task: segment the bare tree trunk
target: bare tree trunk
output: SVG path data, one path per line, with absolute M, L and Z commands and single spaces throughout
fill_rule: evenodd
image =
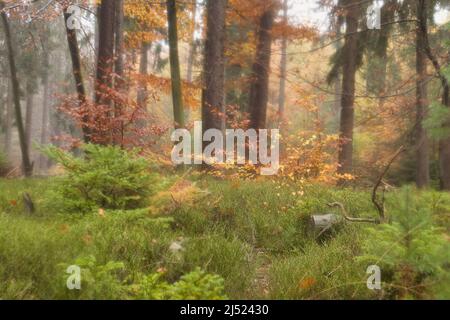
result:
M 3 95 L 3 80 L 0 76 L 0 91 L 1 89 L 0 96 L 0 135 L 4 132 L 6 124 L 6 116 L 5 118 L 6 112 L 6 107 L 7 109 L 6 103 L 7 105 L 6 101 L 8 97 L 8 91 L 7 93 L 8 83 L 8 79 L 5 80 L 7 80 L 5 85 L 6 87 L 6 96 Z
M 118 88 L 123 89 L 124 81 L 123 82 L 124 70 L 124 56 L 123 58 L 124 50 L 124 36 L 123 32 L 124 16 L 124 0 L 116 0 L 115 5 L 115 66 L 115 72 L 118 78 L 116 78 L 115 87 Z
M 23 123 L 20 102 L 20 89 L 18 80 L 13 48 L 12 40 L 8 18 L 6 12 L 1 9 L 5 9 L 5 5 L 3 1 L 0 1 L 0 7 L 2 20 L 4 28 L 6 45 L 7 45 L 9 66 L 12 85 L 13 90 L 14 104 L 16 119 L 19 135 L 20 144 L 22 155 L 22 159 L 24 175 L 28 177 L 32 175 L 33 167 L 29 155 L 25 132 L 23 125 Z
M 45 68 L 43 76 L 43 96 L 42 119 L 41 134 L 40 141 L 40 145 L 44 145 L 48 143 L 49 129 L 49 87 L 48 70 L 49 66 L 47 53 L 44 58 L 44 66 Z M 47 169 L 48 160 L 46 156 L 41 153 L 39 160 L 39 167 L 42 169 Z
M 204 60 L 204 88 L 202 94 L 202 110 L 203 132 L 209 129 L 214 129 L 223 130 L 225 121 L 222 115 L 225 113 L 224 96 L 225 60 L 225 42 L 226 32 L 225 21 L 227 0 L 208 0 L 207 5 L 207 25 L 205 49 Z
M 185 126 L 183 106 L 182 95 L 182 89 L 179 58 L 178 47 L 177 20 L 177 15 L 176 0 L 167 0 L 167 7 L 168 29 L 169 36 L 170 58 L 171 79 L 172 85 L 172 90 L 173 110 L 175 126 L 177 128 L 181 128 Z
M 338 74 L 334 83 L 334 108 L 335 114 L 337 115 L 337 119 L 339 118 L 339 114 L 341 109 L 341 105 L 342 85 L 342 78 L 341 74 Z
M 13 97 L 11 81 L 9 79 L 8 84 L 7 101 L 6 106 L 5 127 L 5 148 L 4 150 L 7 156 L 10 156 L 11 150 L 12 136 L 13 114 Z
M 287 46 L 288 44 L 286 35 L 283 35 L 281 47 L 280 75 L 279 92 L 278 105 L 279 111 L 278 109 L 279 117 L 279 126 L 281 126 L 284 120 L 285 105 L 286 99 L 286 88 L 287 66 Z M 288 22 L 288 0 L 284 0 L 283 5 L 283 20 L 286 25 Z
M 338 168 L 338 173 L 343 174 L 348 174 L 352 172 L 353 164 L 353 140 L 354 118 L 355 84 L 356 73 L 357 69 L 356 65 L 358 34 L 357 36 L 359 9 L 357 0 L 350 0 L 348 4 L 346 15 L 346 31 L 343 58 L 343 73 L 341 103 L 340 134 L 341 147 L 339 151 Z
M 187 75 L 186 77 L 187 81 L 191 83 L 193 80 L 193 67 L 195 59 L 196 53 L 196 46 L 195 37 L 196 27 L 196 23 L 197 5 L 196 0 L 193 1 L 192 16 L 192 28 L 190 38 L 190 44 L 188 57 L 187 62 Z
M 266 121 L 268 97 L 271 53 L 272 36 L 271 33 L 274 21 L 275 11 L 274 5 L 270 5 L 260 18 L 259 29 L 257 35 L 257 45 L 255 61 L 252 68 L 253 78 L 253 82 L 251 86 L 250 93 L 249 111 L 250 115 L 250 127 L 256 129 L 262 129 L 266 127 Z
M 79 51 L 78 43 L 77 39 L 76 30 L 68 28 L 68 19 L 70 18 L 70 14 L 65 11 L 64 16 L 66 27 L 66 33 L 68 44 L 72 65 L 72 71 L 75 82 L 79 107 L 82 107 L 86 102 L 86 92 L 83 80 L 81 61 Z M 83 120 L 82 130 L 83 134 L 83 139 L 85 143 L 90 143 L 90 135 L 91 133 L 87 123 L 89 120 L 88 116 L 86 115 Z
M 108 92 L 113 86 L 114 56 L 115 30 L 115 0 L 102 0 L 100 5 L 99 14 L 99 42 L 97 62 L 97 71 L 95 89 L 95 101 L 97 105 L 102 105 L 111 106 L 112 100 Z M 102 141 L 98 141 L 104 144 L 109 144 L 111 141 L 110 137 L 97 137 Z
M 123 96 L 125 96 L 125 90 L 124 59 L 123 55 L 124 47 L 123 25 L 124 21 L 124 0 L 116 0 L 115 7 L 115 73 L 116 77 L 115 78 L 114 86 L 115 90 Z M 123 121 L 120 121 L 120 125 L 117 131 L 113 133 L 113 141 L 115 145 L 119 145 L 123 146 L 124 128 Z M 115 101 L 114 108 L 115 106 L 115 117 L 120 118 L 122 114 L 123 105 L 119 101 Z
M 152 71 L 155 72 L 159 72 L 161 71 L 160 67 L 161 57 L 162 47 L 160 43 L 157 43 L 154 50 L 153 59 Z
M 26 88 L 26 105 L 25 126 L 25 132 L 27 145 L 28 149 L 28 153 L 30 153 L 31 145 L 31 139 L 33 127 L 33 113 L 34 95 L 32 87 L 28 84 Z
M 336 75 L 333 86 L 334 86 L 334 95 L 333 112 L 334 118 L 333 125 L 334 123 L 338 124 L 340 120 L 340 116 L 342 97 L 342 72 L 340 68 Z M 333 23 L 333 27 L 335 32 L 335 39 L 334 48 L 336 52 L 341 49 L 342 45 L 342 40 L 341 38 L 342 34 L 341 29 L 343 22 L 343 18 L 339 14 Z
M 416 68 L 417 78 L 416 101 L 416 184 L 418 188 L 423 188 L 429 185 L 430 174 L 429 169 L 429 140 L 425 129 L 424 128 L 422 123 L 426 115 L 428 106 L 428 99 L 426 77 L 427 79 L 427 57 L 424 49 L 425 45 L 424 37 L 419 27 L 417 27 L 416 36 Z M 418 11 L 418 15 L 424 14 L 427 20 L 427 13 L 422 13 Z M 418 6 L 418 10 L 419 10 L 423 9 Z
M 139 70 L 140 75 L 144 76 L 148 74 L 148 53 L 151 47 L 151 44 L 143 42 L 141 45 L 140 55 Z M 146 84 L 140 84 L 137 95 L 137 102 L 138 106 L 142 109 L 146 109 L 147 93 L 147 88 Z

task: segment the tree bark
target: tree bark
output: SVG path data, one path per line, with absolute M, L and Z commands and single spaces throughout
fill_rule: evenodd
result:
M 64 16 L 66 27 L 66 33 L 68 46 L 71 58 L 72 66 L 72 71 L 75 82 L 79 107 L 83 107 L 86 102 L 86 92 L 85 87 L 83 81 L 82 69 L 80 56 L 77 38 L 76 31 L 77 30 L 68 28 L 68 19 L 70 18 L 70 14 L 64 11 Z M 82 128 L 83 135 L 83 139 L 85 143 L 89 143 L 91 133 L 88 124 L 89 118 L 86 114 L 82 120 L 83 121 Z
M 44 56 L 44 60 L 43 64 L 45 69 L 43 75 L 43 96 L 42 117 L 42 121 L 40 143 L 42 145 L 48 144 L 49 128 L 49 79 L 48 75 L 49 65 L 49 61 L 48 52 L 45 52 Z M 39 167 L 42 169 L 47 169 L 48 160 L 46 156 L 41 153 L 39 160 Z
M 115 72 L 115 76 L 114 87 L 116 92 L 121 94 L 121 96 L 125 96 L 125 91 L 124 56 L 123 58 L 124 50 L 124 37 L 123 33 L 124 15 L 124 0 L 116 0 L 115 5 Z M 119 126 L 113 134 L 114 139 L 113 140 L 114 144 L 117 145 L 123 146 L 124 132 L 124 127 L 122 119 Z M 114 116 L 119 119 L 122 115 L 123 106 L 121 101 L 115 101 L 114 106 Z
M 153 60 L 152 71 L 155 72 L 160 72 L 161 70 L 160 66 L 161 58 L 162 47 L 160 43 L 157 43 L 154 50 L 153 56 Z
M 170 63 L 171 75 L 172 91 L 173 109 L 175 128 L 182 128 L 185 126 L 182 96 L 182 89 L 179 58 L 178 47 L 177 18 L 176 0 L 167 0 L 167 11 L 168 27 L 170 54 Z
M 8 95 L 7 88 L 8 90 L 8 82 L 7 80 L 5 84 L 6 90 L 5 89 L 6 93 L 5 97 L 3 94 L 4 90 L 3 85 L 3 79 L 0 78 L 0 91 L 1 89 L 0 96 L 0 135 L 5 131 L 6 123 L 6 111 L 7 105 L 6 107 Z
M 416 36 L 416 71 L 417 75 L 416 94 L 416 169 L 416 184 L 418 188 L 423 188 L 429 185 L 430 176 L 429 167 L 429 140 L 425 129 L 422 124 L 427 114 L 428 102 L 427 85 L 426 81 L 427 77 L 427 57 L 424 49 L 425 47 L 425 42 L 424 37 L 419 27 L 417 27 Z M 428 20 L 427 12 L 421 13 L 422 8 L 418 5 L 418 15 L 425 15 L 425 19 Z
M 112 88 L 113 82 L 114 60 L 114 45 L 115 41 L 114 37 L 115 21 L 115 0 L 102 0 L 99 11 L 99 42 L 95 91 L 95 101 L 97 105 L 111 105 L 112 101 L 107 91 Z
M 279 93 L 278 102 L 279 126 L 281 126 L 284 120 L 285 105 L 286 99 L 286 87 L 287 65 L 287 47 L 288 43 L 286 35 L 283 35 L 281 46 L 280 74 Z M 288 22 L 288 0 L 284 0 L 283 5 L 283 20 L 286 25 Z
M 31 141 L 33 122 L 33 113 L 34 95 L 32 87 L 29 81 L 26 87 L 26 106 L 25 125 L 25 129 L 26 141 L 28 149 L 28 152 L 30 155 Z
M 343 70 L 339 69 L 333 84 L 334 88 L 334 95 L 333 110 L 335 118 L 333 122 L 333 130 L 338 130 L 337 126 L 340 120 L 340 116 L 342 97 L 342 71 Z M 333 23 L 333 27 L 335 32 L 335 39 L 334 48 L 337 53 L 341 49 L 343 40 L 341 38 L 342 34 L 341 29 L 343 23 L 343 19 L 339 14 Z
M 148 53 L 151 47 L 151 44 L 143 42 L 141 45 L 140 55 L 139 70 L 140 75 L 144 76 L 148 74 L 148 63 L 149 65 L 148 57 Z M 137 102 L 138 106 L 142 109 L 146 109 L 147 93 L 147 87 L 145 83 L 139 85 L 137 96 Z
M 349 0 L 345 19 L 346 23 L 346 31 L 343 56 L 343 75 L 342 84 L 341 107 L 340 130 L 340 142 L 341 146 L 339 151 L 338 170 L 338 174 L 351 174 L 353 167 L 353 140 L 354 118 L 355 84 L 356 73 L 357 69 L 356 65 L 358 34 L 357 36 L 359 9 L 357 0 Z
M 11 150 L 12 135 L 13 115 L 13 97 L 11 81 L 9 79 L 8 83 L 8 87 L 7 98 L 6 106 L 5 127 L 5 147 L 4 151 L 7 156 L 10 156 Z
M 252 68 L 253 77 L 250 92 L 249 112 L 250 114 L 250 128 L 257 129 L 264 129 L 266 126 L 266 121 L 268 97 L 271 51 L 272 37 L 271 33 L 274 21 L 275 11 L 274 5 L 270 5 L 266 11 L 262 15 L 259 24 L 259 29 L 257 33 L 257 45 L 255 61 Z
M 226 32 L 225 21 L 227 0 L 208 0 L 207 5 L 207 26 L 205 47 L 204 60 L 204 82 L 202 94 L 202 110 L 203 132 L 212 129 L 224 130 L 225 120 L 223 116 L 225 113 L 224 94 L 225 60 L 225 42 Z
M 3 11 L 5 5 L 3 1 L 0 1 L 0 10 L 2 10 L 1 15 L 4 28 L 5 35 L 5 39 L 8 52 L 8 59 L 13 92 L 15 114 L 19 136 L 20 146 L 22 154 L 22 162 L 24 175 L 28 177 L 32 175 L 33 167 L 29 155 L 25 132 L 23 124 L 20 102 L 20 89 L 18 80 L 12 41 L 11 33 L 7 15 L 5 11 Z
M 186 79 L 190 84 L 193 80 L 193 67 L 195 59 L 196 53 L 196 44 L 195 39 L 196 25 L 197 5 L 196 0 L 193 1 L 192 16 L 192 28 L 190 38 L 190 44 L 187 62 L 187 72 Z

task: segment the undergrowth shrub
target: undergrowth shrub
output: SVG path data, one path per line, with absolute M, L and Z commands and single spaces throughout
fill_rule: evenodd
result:
M 148 274 L 140 274 L 134 278 L 130 275 L 124 263 L 116 261 L 108 261 L 104 264 L 99 263 L 93 254 L 89 256 L 77 258 L 71 265 L 65 264 L 60 264 L 61 272 L 63 276 L 59 284 L 59 298 L 84 299 L 82 300 L 103 299 L 109 300 L 126 299 L 151 300 L 222 300 L 227 298 L 224 292 L 224 280 L 220 276 L 213 274 L 209 274 L 198 268 L 188 273 L 181 276 L 179 280 L 173 283 L 169 283 L 163 280 L 164 273 L 160 272 L 155 272 Z M 67 286 L 67 282 L 71 282 L 70 273 L 65 272 L 69 266 L 76 266 L 80 268 L 80 285 L 79 289 L 68 290 Z
M 253 258 L 253 252 L 251 247 L 234 237 L 229 238 L 216 234 L 211 234 L 185 240 L 183 247 L 182 255 L 178 260 L 172 259 L 167 266 L 169 279 L 174 279 L 181 275 L 192 271 L 199 267 L 208 272 L 220 275 L 225 279 L 225 292 L 232 298 L 242 298 L 251 285 L 255 270 L 255 261 Z
M 84 157 L 77 158 L 70 153 L 53 146 L 50 146 L 43 150 L 47 156 L 55 161 L 65 169 L 66 174 L 53 189 L 50 201 L 55 202 L 66 212 L 89 212 L 96 208 L 115 209 L 134 209 L 144 205 L 151 190 L 151 176 L 148 171 L 149 166 L 148 162 L 137 154 L 137 150 L 131 151 L 122 150 L 118 147 L 88 144 L 81 147 L 85 153 Z
M 113 261 L 109 261 L 104 264 L 99 263 L 94 255 L 83 257 L 79 257 L 71 265 L 65 264 L 59 264 L 61 276 L 60 284 L 59 298 L 65 298 L 89 300 L 98 299 L 106 300 L 121 299 L 127 298 L 128 291 L 125 280 L 126 274 L 125 265 L 121 262 Z M 80 289 L 75 288 L 70 291 L 67 287 L 67 282 L 70 281 L 69 275 L 67 272 L 69 266 L 76 266 L 80 268 Z
M 382 271 L 382 279 L 385 285 L 387 298 L 398 298 L 402 299 L 411 298 L 450 298 L 450 293 L 439 290 L 439 284 L 448 280 L 450 273 L 450 244 L 442 229 L 435 226 L 433 222 L 432 209 L 429 202 L 421 201 L 418 193 L 409 188 L 405 188 L 392 198 L 389 212 L 392 220 L 390 224 L 385 224 L 367 229 L 367 237 L 363 244 L 364 254 L 358 260 L 379 265 Z
M 154 273 L 141 277 L 137 285 L 134 286 L 135 298 L 141 300 L 223 300 L 228 298 L 224 293 L 224 278 L 214 274 L 209 274 L 197 267 L 194 271 L 181 276 L 180 280 L 172 284 L 170 284 L 162 280 L 163 273 Z

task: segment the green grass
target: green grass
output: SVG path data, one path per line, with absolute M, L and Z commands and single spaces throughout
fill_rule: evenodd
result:
M 344 190 L 321 186 L 298 186 L 294 184 L 282 185 L 267 180 L 251 181 L 221 181 L 210 178 L 193 177 L 197 187 L 206 192 L 194 201 L 181 202 L 156 214 L 147 209 L 124 211 L 105 211 L 104 215 L 94 212 L 87 214 L 65 214 L 52 207 L 45 195 L 54 183 L 53 179 L 0 180 L 0 298 L 25 299 L 84 298 L 122 298 L 121 286 L 132 285 L 140 276 L 162 271 L 164 280 L 173 283 L 199 267 L 207 272 L 219 275 L 224 279 L 225 293 L 229 298 L 240 299 L 268 298 L 277 299 L 367 299 L 379 297 L 365 286 L 367 268 L 355 259 L 360 253 L 366 224 L 347 225 L 329 239 L 319 243 L 307 232 L 308 217 L 312 214 L 334 212 L 326 204 L 338 200 L 345 204 L 351 214 L 357 216 L 377 216 L 370 201 L 370 191 Z M 111 262 L 123 262 L 123 270 L 117 272 L 117 282 L 109 280 L 96 280 L 100 289 L 84 296 L 77 296 L 65 288 L 66 273 L 62 265 L 71 265 L 78 259 L 93 256 L 100 269 Z M 449 228 L 450 195 L 429 191 L 420 196 L 432 205 L 437 223 L 444 228 Z M 26 212 L 22 200 L 22 192 L 29 192 L 38 210 L 31 216 Z M 177 177 L 161 177 L 160 184 L 153 187 L 158 191 L 168 190 Z M 175 241 L 183 248 L 175 253 L 170 247 Z

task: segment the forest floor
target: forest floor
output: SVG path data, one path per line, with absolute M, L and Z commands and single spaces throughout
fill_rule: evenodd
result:
M 369 190 L 354 190 L 315 185 L 300 186 L 294 183 L 284 184 L 268 180 L 254 181 L 235 180 L 229 181 L 193 176 L 188 177 L 162 176 L 147 208 L 127 211 L 98 210 L 90 214 L 68 214 L 60 211 L 57 204 L 51 202 L 49 193 L 55 178 L 40 179 L 0 180 L 0 298 L 27 299 L 83 298 L 117 299 L 126 296 L 124 286 L 139 274 L 160 273 L 166 282 L 172 283 L 197 267 L 223 277 L 226 297 L 237 299 L 372 299 L 380 297 L 380 293 L 366 288 L 367 265 L 356 258 L 361 254 L 367 224 L 346 224 L 321 241 L 317 241 L 308 229 L 310 214 L 331 213 L 327 203 L 338 201 L 344 204 L 352 216 L 377 217 L 371 201 Z M 67 275 L 65 266 L 76 264 L 86 258 L 92 281 L 86 283 L 80 293 L 69 292 L 65 286 Z M 29 194 L 37 210 L 33 213 L 28 212 L 22 198 L 24 192 Z M 117 274 L 107 267 L 116 263 L 123 263 L 123 268 Z M 111 281 L 112 277 L 119 277 L 120 281 Z M 446 218 L 450 211 L 446 206 Z

